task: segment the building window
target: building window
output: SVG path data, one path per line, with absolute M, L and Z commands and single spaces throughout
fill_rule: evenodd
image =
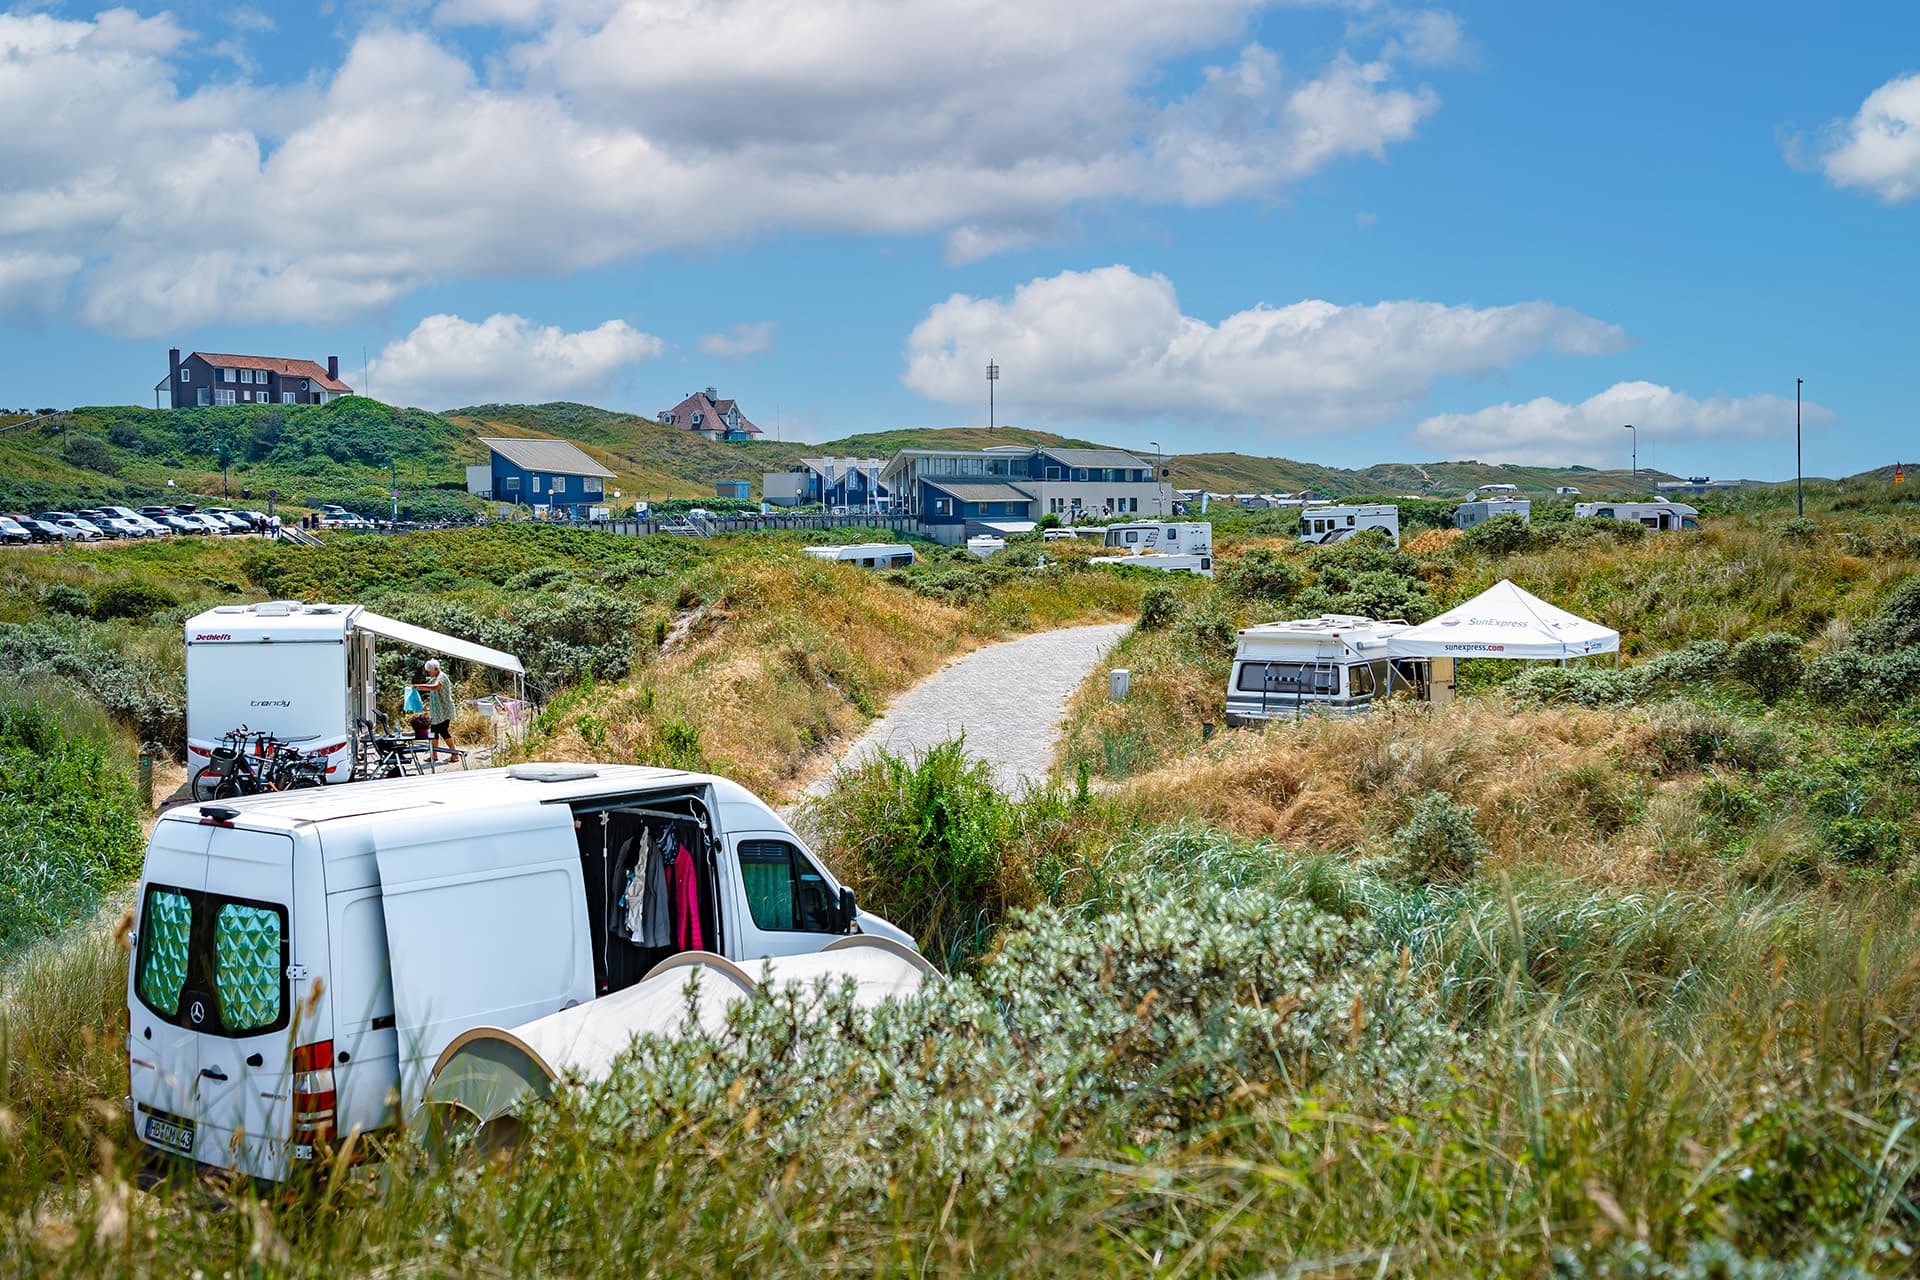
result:
M 691 416 L 691 425 L 698 426 L 703 422 L 703 413 L 699 411 L 694 411 Z
M 544 477 L 536 474 L 531 477 L 531 492 L 537 494 L 543 492 Z
M 510 475 L 502 478 L 502 488 L 504 492 L 519 492 L 522 486 L 522 477 L 515 475 Z
M 661 420 L 664 425 L 672 425 L 675 420 L 675 414 L 672 412 L 667 412 L 662 415 Z
M 1046 466 L 1045 473 L 1045 479 L 1049 481 L 1059 481 L 1062 477 L 1062 470 L 1059 466 Z
M 183 366 L 179 371 L 180 382 L 191 382 L 191 370 Z
M 582 489 L 585 494 L 592 496 L 600 496 L 604 494 L 604 479 L 600 477 L 582 477 Z
M 235 403 L 236 393 L 230 389 L 221 388 L 214 391 L 214 403 L 218 405 L 231 405 Z
M 296 395 L 292 392 L 282 392 L 281 397 L 281 403 L 286 404 L 292 404 L 296 402 Z
M 933 514 L 943 516 L 950 514 L 950 499 L 942 498 L 933 498 Z
M 1129 500 L 1129 508 L 1130 512 L 1137 513 L 1139 509 L 1139 501 L 1137 497 Z
M 220 371 L 220 380 L 229 383 L 236 381 L 236 371 L 230 368 L 222 368 Z
M 208 406 L 211 402 L 211 396 L 212 392 L 211 388 L 205 387 L 200 387 L 196 389 L 196 404 L 202 406 Z

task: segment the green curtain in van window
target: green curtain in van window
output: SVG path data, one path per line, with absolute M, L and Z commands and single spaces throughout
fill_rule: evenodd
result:
M 789 931 L 794 928 L 793 909 L 793 882 L 789 856 L 782 846 L 770 846 L 770 852 L 744 845 L 739 852 L 743 882 L 752 919 L 758 929 Z
M 192 913 L 191 903 L 185 894 L 155 889 L 149 891 L 142 929 L 145 952 L 139 983 L 140 993 L 151 1007 L 169 1016 L 177 1015 L 186 972 Z
M 215 921 L 215 988 L 224 1026 L 231 1033 L 270 1026 L 278 1021 L 281 1004 L 281 923 L 278 911 L 229 903 L 221 907 Z

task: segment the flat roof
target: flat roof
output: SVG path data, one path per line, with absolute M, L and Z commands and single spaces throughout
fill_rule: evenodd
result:
M 187 802 L 167 811 L 161 820 L 199 821 L 202 803 L 231 807 L 242 815 L 296 825 L 432 806 L 491 808 L 516 802 L 567 801 L 667 785 L 706 784 L 712 776 L 650 766 L 593 764 L 589 765 L 551 765 L 546 767 L 591 771 L 584 776 L 549 782 L 511 775 L 538 766 L 526 765 L 351 783 L 209 802 Z
M 945 481 L 929 477 L 924 479 L 924 483 L 963 501 L 971 502 L 1010 501 L 1030 503 L 1035 500 L 1032 495 L 1010 484 L 985 482 Z

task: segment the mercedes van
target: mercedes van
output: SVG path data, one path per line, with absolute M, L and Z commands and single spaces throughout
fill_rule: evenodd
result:
M 474 1026 L 512 1027 L 629 988 L 681 952 L 707 950 L 740 962 L 817 951 L 854 932 L 914 944 L 893 925 L 862 910 L 774 810 L 739 785 L 716 776 L 637 766 L 525 765 L 285 793 L 176 807 L 155 823 L 139 886 L 127 989 L 131 1119 L 149 1153 L 265 1180 L 280 1180 L 331 1142 L 400 1125 L 413 1113 L 437 1055 Z

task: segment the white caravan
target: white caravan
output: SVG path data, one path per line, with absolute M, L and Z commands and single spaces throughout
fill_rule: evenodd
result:
M 1599 502 L 1574 504 L 1575 518 L 1611 518 L 1637 523 L 1649 529 L 1663 531 L 1698 528 L 1698 510 L 1687 504 L 1662 501 L 1648 502 Z
M 280 1180 L 326 1145 L 407 1122 L 439 1054 L 466 1031 L 483 1026 L 512 1028 L 632 987 L 683 952 L 715 952 L 752 970 L 758 959 L 815 952 L 852 933 L 913 945 L 911 937 L 859 907 L 773 810 L 739 785 L 716 776 L 637 766 L 525 765 L 504 769 L 299 791 L 178 807 L 157 820 L 143 865 L 127 988 L 131 1123 L 145 1151 L 261 1179 Z
M 1526 499 L 1493 499 L 1489 500 L 1470 500 L 1457 507 L 1453 516 L 1455 527 L 1463 530 L 1474 527 L 1502 515 L 1516 515 L 1525 523 L 1530 523 L 1531 502 Z
M 1369 529 L 1378 529 L 1387 533 L 1395 547 L 1400 546 L 1398 506 L 1387 504 L 1366 504 L 1349 506 L 1322 506 L 1303 511 L 1301 515 L 1299 541 L 1319 545 L 1327 545 L 1343 541 Z
M 327 782 L 349 781 L 357 755 L 361 722 L 374 719 L 374 640 L 380 636 L 523 676 L 523 667 L 513 655 L 375 614 L 356 604 L 310 604 L 282 601 L 217 607 L 186 620 L 184 629 L 187 689 L 187 760 L 190 782 L 199 775 L 226 734 L 241 727 L 268 732 L 307 751 L 324 755 Z
M 968 553 L 982 560 L 989 559 L 1007 547 L 1005 538 L 991 534 L 979 534 L 968 538 L 964 544 Z
M 1149 568 L 1167 572 L 1184 572 L 1213 577 L 1212 526 L 1206 522 L 1175 522 L 1140 521 L 1106 525 L 1104 547 L 1122 554 L 1091 558 L 1091 563 Z
M 1313 618 L 1268 623 L 1241 629 L 1228 683 L 1225 716 L 1228 726 L 1240 726 L 1310 714 L 1353 715 L 1368 711 L 1373 701 L 1395 689 L 1423 692 L 1428 678 L 1426 663 L 1391 660 L 1388 655 L 1388 640 L 1410 626 L 1403 620 L 1378 621 L 1354 615 L 1329 614 Z
M 864 568 L 884 568 L 909 566 L 915 563 L 915 552 L 909 544 L 873 544 L 810 546 L 803 549 L 806 555 L 823 560 L 851 563 Z

